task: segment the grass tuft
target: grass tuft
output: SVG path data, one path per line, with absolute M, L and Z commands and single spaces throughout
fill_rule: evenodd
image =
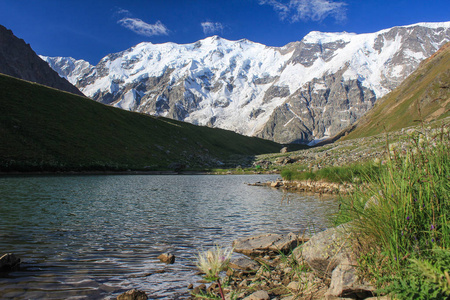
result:
M 388 155 L 385 165 L 380 165 L 378 176 L 371 177 L 368 181 L 368 188 L 361 190 L 356 189 L 351 197 L 341 199 L 340 211 L 337 217 L 337 223 L 353 220 L 356 232 L 360 237 L 361 249 L 359 264 L 364 275 L 376 283 L 381 290 L 395 293 L 399 299 L 407 299 L 432 292 L 439 300 L 440 294 L 449 296 L 446 284 L 447 277 L 442 269 L 433 268 L 438 261 L 437 256 L 449 256 L 450 246 L 450 140 L 448 124 L 439 129 L 422 129 L 409 132 L 409 139 L 405 142 L 390 144 L 387 149 Z M 445 270 L 449 271 L 449 265 L 445 265 Z

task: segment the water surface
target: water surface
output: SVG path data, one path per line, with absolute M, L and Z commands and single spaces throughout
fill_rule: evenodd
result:
M 81 176 L 52 176 L 6 177 L 0 178 L 0 253 L 13 252 L 23 260 L 20 270 L 8 273 L 0 273 L 0 298 L 33 299 L 112 299 L 125 290 L 135 288 L 145 290 L 151 299 L 186 299 L 187 285 L 200 279 L 194 266 L 195 255 L 201 250 L 215 245 L 230 246 L 234 239 L 245 236 L 269 232 L 277 233 L 300 232 L 308 228 L 322 230 L 329 225 L 327 220 L 337 207 L 334 199 L 296 194 L 287 194 L 271 188 L 250 186 L 244 184 L 277 179 L 272 175 L 227 176 L 191 175 L 157 176 L 135 175 Z M 172 265 L 164 265 L 156 257 L 165 251 L 175 254 L 176 262 Z

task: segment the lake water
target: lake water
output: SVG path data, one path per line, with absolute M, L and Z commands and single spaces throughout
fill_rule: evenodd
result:
M 338 208 L 335 199 L 286 193 L 266 187 L 249 186 L 244 183 L 275 180 L 278 176 L 266 175 L 229 176 L 187 175 L 162 176 L 136 175 L 79 176 L 44 176 L 0 177 L 0 254 L 11 252 L 19 256 L 23 262 L 19 270 L 8 273 L 0 273 L 0 299 L 114 299 L 127 289 L 135 288 L 145 290 L 151 299 L 185 299 L 188 291 L 187 286 L 201 279 L 196 273 L 194 259 L 199 250 L 205 250 L 214 245 L 231 246 L 231 242 L 237 238 L 262 233 L 298 233 L 308 228 L 322 230 L 328 226 L 328 217 Z M 176 255 L 176 264 L 168 265 L 159 262 L 157 256 L 167 251 Z

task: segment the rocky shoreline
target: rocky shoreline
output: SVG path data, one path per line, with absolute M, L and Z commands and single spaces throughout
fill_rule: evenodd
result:
M 245 255 L 231 261 L 224 280 L 226 299 L 262 300 L 273 299 L 283 300 L 308 299 L 389 299 L 389 297 L 376 294 L 373 286 L 359 278 L 356 266 L 356 258 L 350 225 L 345 224 L 340 226 L 326 230 L 310 237 L 300 236 L 290 233 L 285 235 L 273 234 L 266 234 L 238 239 L 233 242 L 234 251 Z M 216 283 L 206 286 L 204 282 L 193 288 L 191 299 L 204 299 L 209 296 L 219 295 L 218 288 Z
M 263 182 L 250 183 L 247 185 L 256 186 L 264 186 L 273 188 L 282 189 L 291 192 L 295 192 L 310 193 L 322 195 L 327 194 L 331 195 L 344 194 L 348 194 L 354 189 L 354 185 L 350 183 L 336 183 L 324 181 L 307 180 L 299 181 L 290 181 L 279 179 L 275 181 Z

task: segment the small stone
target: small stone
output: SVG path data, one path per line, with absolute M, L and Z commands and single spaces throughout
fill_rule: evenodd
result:
M 255 271 L 259 269 L 260 265 L 256 262 L 255 261 L 245 257 L 241 257 L 236 259 L 231 260 L 229 266 L 231 267 L 230 268 L 242 270 L 247 271 Z
M 175 261 L 175 256 L 172 254 L 168 253 L 164 253 L 160 255 L 159 254 L 158 258 L 160 261 L 168 264 L 173 264 Z
M 289 283 L 287 287 L 289 289 L 294 291 L 298 291 L 300 289 L 300 285 L 299 282 L 293 281 Z
M 249 296 L 243 299 L 246 300 L 269 300 L 270 298 L 267 292 L 262 290 L 260 290 L 255 292 Z

